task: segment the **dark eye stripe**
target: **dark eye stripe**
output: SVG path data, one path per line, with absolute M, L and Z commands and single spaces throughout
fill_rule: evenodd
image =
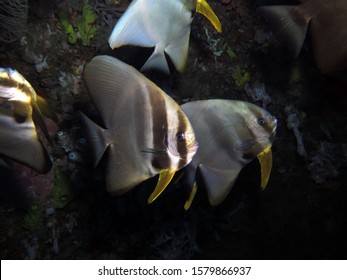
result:
M 180 168 L 184 167 L 187 163 L 188 158 L 187 160 L 188 149 L 186 140 L 184 137 L 184 139 L 177 141 L 176 139 L 177 150 L 180 156 L 180 160 L 178 166 L 178 168 Z M 178 123 L 178 125 L 177 132 L 181 133 L 181 132 L 185 133 L 187 129 L 187 124 L 182 111 L 177 111 Z
M 168 135 L 168 121 L 167 114 L 166 103 L 160 92 L 156 92 L 153 94 L 149 94 L 150 98 L 150 104 L 152 112 L 152 123 L 153 131 L 152 129 L 153 139 L 153 149 L 160 151 L 166 151 L 168 144 L 167 133 Z M 159 154 L 153 154 L 152 163 L 153 167 L 159 170 L 164 169 L 170 167 L 171 161 L 167 153 L 161 153 Z

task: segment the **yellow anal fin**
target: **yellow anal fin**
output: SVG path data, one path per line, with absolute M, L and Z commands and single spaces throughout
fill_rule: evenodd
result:
M 197 12 L 203 15 L 209 20 L 216 30 L 220 33 L 222 32 L 222 27 L 220 22 L 218 18 L 209 5 L 206 1 L 207 0 L 197 0 L 196 12 Z
M 184 205 L 184 209 L 187 211 L 190 207 L 194 199 L 197 192 L 197 185 L 195 181 L 194 182 L 193 187 L 191 191 L 188 199 L 185 203 Z
M 272 167 L 272 157 L 271 146 L 269 146 L 269 147 L 265 149 L 257 155 L 257 157 L 259 161 L 261 169 L 261 189 L 263 189 L 264 190 L 268 183 Z
M 159 179 L 157 184 L 153 192 L 150 196 L 148 200 L 148 202 L 149 204 L 153 202 L 165 189 L 167 186 L 171 181 L 176 171 L 175 169 L 163 169 L 165 170 L 161 170 L 159 174 Z

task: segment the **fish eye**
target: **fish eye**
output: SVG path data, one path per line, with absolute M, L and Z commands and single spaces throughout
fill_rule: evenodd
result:
M 262 118 L 258 118 L 257 121 L 257 123 L 261 126 L 265 125 L 266 123 L 266 119 L 261 117 Z
M 178 132 L 176 135 L 176 140 L 178 141 L 182 141 L 186 139 L 185 133 L 183 132 Z

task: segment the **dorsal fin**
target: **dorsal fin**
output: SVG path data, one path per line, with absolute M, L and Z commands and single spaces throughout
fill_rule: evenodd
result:
M 299 54 L 306 36 L 307 30 L 311 16 L 310 16 L 303 12 L 302 6 L 296 6 L 284 5 L 282 6 L 263 6 L 258 8 L 259 12 L 264 15 L 264 16 L 269 22 L 280 42 L 287 46 L 289 50 L 293 52 L 293 56 L 297 57 Z

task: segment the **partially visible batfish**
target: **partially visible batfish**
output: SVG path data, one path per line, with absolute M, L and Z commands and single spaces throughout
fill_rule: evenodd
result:
M 31 85 L 18 71 L 8 68 L 0 68 L 0 99 L 6 100 L 16 105 L 12 107 L 15 111 L 15 115 L 18 116 L 26 117 L 27 111 L 30 111 L 33 115 L 34 120 L 40 127 L 48 140 L 50 141 L 49 134 L 45 123 L 43 117 L 44 116 L 48 117 L 57 122 L 57 117 L 52 107 L 48 104 L 46 100 L 37 94 L 34 89 Z M 33 110 L 29 109 L 32 108 Z
M 314 52 L 316 64 L 323 73 L 331 73 L 343 69 L 347 67 L 347 1 L 345 0 L 299 0 L 303 3 L 299 5 L 267 6 L 263 6 L 258 9 L 268 19 L 279 39 L 294 52 L 294 57 L 298 56 L 302 47 L 308 28 L 310 29 L 310 37 Z
M 197 148 L 194 133 L 189 121 L 178 104 L 170 97 L 152 82 L 135 69 L 115 58 L 108 56 L 96 56 L 85 68 L 84 77 L 89 93 L 102 119 L 104 127 L 101 127 L 82 114 L 82 119 L 92 146 L 96 165 L 106 151 L 107 157 L 106 184 L 109 192 L 119 195 L 133 188 L 142 182 L 159 173 L 159 180 L 155 189 L 147 202 L 152 203 L 166 187 L 171 180 L 176 171 L 188 164 L 196 152 Z
M 216 100 L 194 101 L 182 105 L 183 110 L 192 124 L 196 138 L 199 143 L 199 149 L 190 164 L 188 171 L 191 172 L 199 173 L 208 195 L 209 201 L 211 205 L 218 205 L 226 198 L 237 178 L 242 168 L 256 157 L 258 157 L 261 167 L 261 187 L 265 189 L 270 175 L 272 164 L 271 148 L 275 135 L 277 123 L 276 119 L 265 110 L 253 104 L 241 101 L 214 99 Z M 197 187 L 195 178 L 191 183 L 192 193 L 185 205 L 185 209 L 188 209 L 193 199 Z
M 40 106 L 45 109 L 46 100 L 36 95 L 34 90 L 29 83 L 22 75 L 15 70 L 0 68 L 0 155 L 4 156 L 24 164 L 41 173 L 45 173 L 49 171 L 52 164 L 49 156 L 39 140 L 33 120 L 33 115 L 36 111 L 37 116 L 41 116 Z M 45 128 L 42 117 L 40 124 Z
M 166 59 L 165 54 L 169 56 L 178 72 L 183 72 L 187 58 L 189 46 L 190 26 L 193 19 L 192 11 L 195 10 L 208 18 L 212 23 L 219 33 L 221 30 L 221 25 L 217 17 L 205 0 L 133 0 L 114 28 L 109 38 L 109 44 L 112 49 L 126 45 L 130 45 L 146 47 L 155 47 L 154 51 L 142 68 L 141 71 L 147 70 L 151 68 L 158 69 L 168 74 L 169 72 L 169 67 Z

